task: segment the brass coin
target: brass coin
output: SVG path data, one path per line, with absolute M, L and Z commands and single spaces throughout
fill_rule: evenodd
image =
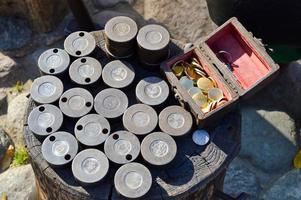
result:
M 183 65 L 179 64 L 181 63 L 177 63 L 175 64 L 174 64 L 172 68 L 172 72 L 178 77 L 181 77 L 184 71 L 184 69 Z
M 209 112 L 213 110 L 217 107 L 217 102 L 211 102 L 209 103 L 208 103 L 206 107 L 202 108 L 201 109 L 203 113 L 205 113 Z
M 204 69 L 202 65 L 200 64 L 196 58 L 193 58 L 191 62 L 192 65 L 197 67 L 203 70 Z
M 204 92 L 207 93 L 209 89 L 214 88 L 214 83 L 209 79 L 205 77 L 200 77 L 202 78 L 199 78 L 197 82 L 197 86 Z
M 203 77 L 207 77 L 207 76 L 206 72 L 198 68 L 194 68 L 195 72 L 196 73 L 201 76 Z
M 202 77 L 203 76 L 201 76 L 195 72 L 195 68 L 190 65 L 189 65 L 185 67 L 185 73 L 189 79 L 194 80 L 192 81 L 197 81 L 198 79 Z
M 206 108 L 208 105 L 208 100 L 206 96 L 201 92 L 200 92 L 196 94 L 195 94 L 192 96 L 193 100 L 200 103 L 201 109 Z
M 221 106 L 222 105 L 228 101 L 226 100 L 228 99 L 224 98 L 222 99 L 217 103 L 217 107 Z
M 208 79 L 210 79 L 213 83 L 214 87 L 218 87 L 217 83 L 212 77 L 208 77 Z
M 223 97 L 223 91 L 221 89 L 217 88 L 210 88 L 208 91 L 208 98 L 213 101 L 215 102 L 219 102 L 222 98 L 223 100 L 224 95 Z

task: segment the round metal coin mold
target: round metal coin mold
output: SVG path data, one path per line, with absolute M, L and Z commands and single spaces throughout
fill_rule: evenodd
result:
M 107 89 L 103 90 L 97 94 L 94 100 L 94 108 L 97 113 L 107 118 L 117 118 L 121 116 L 127 108 L 128 106 L 128 99 L 125 93 L 120 90 L 112 88 Z
M 131 56 L 135 51 L 136 44 L 135 40 L 136 34 L 137 36 L 138 28 L 136 22 L 130 18 L 125 16 L 119 16 L 111 19 L 106 23 L 105 28 L 105 35 L 106 45 L 105 45 L 108 53 L 112 56 L 118 58 L 125 58 Z
M 56 132 L 50 135 L 43 141 L 42 146 L 42 154 L 44 158 L 50 165 L 58 167 L 61 166 L 65 165 L 71 162 L 76 155 L 78 151 L 78 144 L 76 138 L 71 134 L 70 133 L 61 131 L 62 132 Z
M 110 125 L 107 119 L 97 114 L 89 114 L 79 119 L 75 126 L 74 133 L 79 142 L 87 146 L 97 146 L 101 144 L 106 140 L 109 135 L 110 131 Z
M 138 139 L 134 134 L 127 131 L 118 131 L 113 133 L 109 136 L 105 142 L 104 147 L 105 154 L 106 154 L 109 159 L 110 160 L 115 163 L 119 164 L 123 164 L 131 162 L 135 160 L 138 156 L 140 152 L 140 143 Z
M 139 163 L 129 163 L 122 166 L 118 169 L 115 175 L 114 180 L 114 184 L 116 189 L 118 193 L 127 198 L 135 199 L 141 197 L 143 197 L 150 189 L 152 185 L 152 177 L 150 172 L 148 168 L 147 168 L 143 165 Z
M 144 160 L 151 164 L 156 166 L 160 166 L 168 164 L 175 158 L 177 151 L 177 147 L 176 143 L 173 138 L 169 135 L 165 133 L 161 132 L 155 132 L 146 136 L 143 140 L 141 144 L 141 153 Z
M 52 48 L 54 49 L 49 49 L 43 52 L 40 56 L 38 60 L 38 66 L 42 73 L 47 74 L 51 74 L 53 75 L 60 74 L 66 71 L 70 63 L 70 58 L 67 52 L 61 49 L 57 48 Z
M 92 185 L 99 182 L 104 179 L 107 174 L 109 170 L 109 163 L 108 159 L 104 153 L 99 150 L 95 149 L 87 149 L 82 151 L 76 155 L 72 162 L 72 171 L 73 175 L 78 182 L 83 185 Z
M 58 78 L 54 76 L 48 75 L 44 76 L 42 76 L 34 80 L 33 84 L 32 85 L 30 93 L 32 98 L 36 103 L 43 104 L 47 104 L 56 102 L 59 99 L 63 92 L 63 85 L 62 81 Z
M 167 83 L 163 80 L 157 77 L 153 76 L 149 77 L 147 77 L 143 79 L 137 84 L 136 89 L 136 96 L 139 101 L 145 104 L 153 106 L 159 105 L 163 103 L 168 98 L 169 94 L 169 89 Z
M 65 40 L 64 43 L 64 49 L 71 55 L 75 57 L 79 57 L 86 56 L 93 52 L 96 46 L 96 42 L 94 37 L 89 33 L 84 31 L 79 31 L 71 33 Z
M 135 76 L 135 72 L 132 66 L 128 63 L 124 61 L 116 60 L 110 62 L 106 65 L 105 66 L 103 70 L 103 75 L 102 77 L 105 84 L 111 87 L 116 88 L 124 88 L 130 85 L 134 80 Z
M 92 84 L 99 80 L 101 76 L 102 71 L 102 67 L 99 61 L 94 58 L 90 57 L 83 57 L 77 59 L 71 64 L 69 69 L 69 73 L 71 80 L 80 85 L 87 85 Z
M 63 121 L 63 115 L 59 108 L 53 105 L 48 104 L 44 104 L 37 107 L 32 110 L 29 115 L 28 120 L 28 126 L 29 128 L 36 136 L 43 137 L 50 135 L 50 134 L 55 132 L 61 128 Z
M 158 117 L 156 111 L 151 107 L 147 105 L 143 104 L 135 104 L 127 109 L 124 114 L 123 117 L 123 124 L 126 129 L 131 132 L 138 135 L 144 135 L 151 132 L 156 128 L 158 121 Z
M 63 93 L 61 97 L 59 102 L 59 106 L 62 112 L 67 116 L 73 118 L 78 118 L 83 116 L 89 113 L 93 107 L 93 97 L 90 92 L 89 93 L 86 89 L 80 88 L 72 88 Z
M 159 63 L 168 58 L 169 50 L 170 35 L 168 31 L 162 26 L 154 24 L 150 24 L 152 25 L 147 25 L 141 28 L 138 33 L 137 38 L 137 42 L 139 47 L 138 49 L 138 53 L 139 57 L 142 62 L 151 65 L 161 64 Z
M 193 123 L 191 114 L 183 108 L 179 106 L 169 106 L 164 109 L 163 109 L 159 115 L 159 126 L 162 131 L 170 135 L 175 136 L 181 136 L 186 134 L 191 130 L 192 126 Z

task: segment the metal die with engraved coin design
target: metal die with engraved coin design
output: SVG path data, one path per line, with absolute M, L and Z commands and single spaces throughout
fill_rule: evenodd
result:
M 130 56 L 135 53 L 136 43 L 135 38 L 137 34 L 138 30 L 138 28 L 136 22 L 132 19 L 128 17 L 124 16 L 118 16 L 109 20 L 106 24 L 104 29 L 105 35 L 105 46 L 108 53 L 112 56 L 116 58 L 125 58 Z
M 136 89 L 136 96 L 139 101 L 143 103 L 148 105 L 155 106 L 159 105 L 165 102 L 169 95 L 169 88 L 166 82 L 160 78 L 155 76 L 151 76 L 143 79 L 137 84 Z
M 83 116 L 87 114 L 92 110 L 93 106 L 93 97 L 89 91 L 85 89 L 81 88 L 72 88 L 63 93 L 61 97 L 59 102 L 59 106 L 62 112 L 67 116 L 73 118 L 78 118 Z
M 107 118 L 111 119 L 120 117 L 128 107 L 128 98 L 125 93 L 118 89 L 110 88 L 103 90 L 97 94 L 94 100 L 94 108 L 97 113 Z
M 69 54 L 75 57 L 79 57 L 86 56 L 92 53 L 94 50 L 96 46 L 96 42 L 94 37 L 89 33 L 84 31 L 79 31 L 71 33 L 65 40 L 64 43 L 64 48 L 68 53 Z
M 76 137 L 79 142 L 84 145 L 94 147 L 92 146 L 97 146 L 105 142 L 110 133 L 110 125 L 107 119 L 106 120 L 103 116 L 96 114 L 89 114 L 79 119 L 75 126 L 74 131 Z
M 45 74 L 50 74 L 54 75 L 63 73 L 67 70 L 70 63 L 70 58 L 67 52 L 62 49 L 58 48 L 53 48 L 45 51 L 39 56 L 38 62 L 38 66 L 41 72 Z
M 131 132 L 138 135 L 144 135 L 151 132 L 156 128 L 158 121 L 158 117 L 156 111 L 151 107 L 147 105 L 143 104 L 135 104 L 127 109 L 124 114 L 123 117 L 123 124 L 126 129 Z
M 42 146 L 42 154 L 45 160 L 51 165 L 57 167 L 65 165 L 71 162 L 76 155 L 78 151 L 78 143 L 75 137 L 71 134 L 67 132 L 61 131 L 60 132 L 56 132 L 50 135 L 43 141 Z
M 169 52 L 170 33 L 162 26 L 154 24 L 150 24 L 152 25 L 147 25 L 141 28 L 139 31 L 137 36 L 138 50 L 139 59 L 144 63 L 148 65 L 155 65 L 160 64 L 163 60 L 167 59 Z
M 177 146 L 175 140 L 169 135 L 165 133 L 161 132 L 155 132 L 146 136 L 143 140 L 141 144 L 141 153 L 144 160 L 151 164 L 155 166 L 160 166 L 168 164 L 175 158 L 177 151 Z
M 140 144 L 139 140 L 136 135 L 130 132 L 126 131 L 119 131 L 112 133 L 106 140 L 104 146 L 104 151 L 108 158 L 113 162 L 119 164 L 123 164 L 131 162 L 135 160 L 138 156 L 140 152 Z
M 54 76 L 49 75 L 45 75 L 35 79 L 31 87 L 30 93 L 32 98 L 36 103 L 41 104 L 47 104 L 56 102 L 60 97 L 62 94 L 64 89 L 62 81 L 58 78 Z
M 133 67 L 127 62 L 119 60 L 114 60 L 105 65 L 104 69 L 103 70 L 103 76 L 102 76 L 104 83 L 110 87 L 117 88 L 124 88 L 129 86 L 134 80 L 135 76 L 135 72 Z
M 107 174 L 109 170 L 109 162 L 107 157 L 104 153 L 99 150 L 95 149 L 85 149 L 76 155 L 72 162 L 72 172 L 74 177 L 80 184 L 85 186 L 88 185 L 92 185 L 97 183 L 103 180 Z
M 142 197 L 149 191 L 152 185 L 152 176 L 148 168 L 143 165 L 139 163 L 133 162 L 134 163 L 129 163 L 124 165 L 119 168 L 115 174 L 114 180 L 114 184 L 116 189 L 118 193 L 127 198 L 132 198 L 134 199 Z
M 191 114 L 183 108 L 179 106 L 169 106 L 164 109 L 163 109 L 159 115 L 159 126 L 162 131 L 172 136 L 181 136 L 187 134 L 191 130 L 192 126 L 193 123 Z
M 87 85 L 92 84 L 96 82 L 100 79 L 102 71 L 102 66 L 99 61 L 94 58 L 90 57 L 83 57 L 76 59 L 70 66 L 69 71 L 69 75 L 72 81 L 80 85 Z
M 29 115 L 28 120 L 28 126 L 31 131 L 37 136 L 40 137 L 44 137 L 50 135 L 50 134 L 55 132 L 61 128 L 63 121 L 63 115 L 59 108 L 53 105 L 48 104 L 44 104 L 37 107 L 32 110 Z

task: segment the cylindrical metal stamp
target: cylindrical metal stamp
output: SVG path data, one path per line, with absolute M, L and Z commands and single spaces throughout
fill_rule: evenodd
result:
M 116 58 L 125 58 L 129 57 L 134 54 L 136 46 L 135 36 L 136 37 L 138 30 L 138 28 L 136 22 L 130 18 L 125 16 L 119 16 L 111 19 L 106 23 L 105 27 L 105 31 L 106 49 L 109 55 Z
M 73 175 L 78 182 L 82 185 L 86 186 L 87 185 L 92 185 L 97 183 L 104 179 L 107 174 L 109 170 L 109 162 L 107 157 L 104 153 L 99 150 L 95 149 L 87 149 L 82 151 L 76 155 L 72 162 L 72 171 Z
M 83 144 L 84 145 L 94 147 L 92 146 L 97 146 L 105 142 L 110 133 L 110 125 L 107 119 L 104 118 L 104 117 L 97 114 L 89 114 L 79 119 L 75 126 L 74 131 L 75 135 L 79 142 Z
M 97 113 L 107 118 L 111 119 L 120 117 L 128 107 L 128 99 L 125 93 L 120 90 L 112 88 L 107 89 L 103 90 L 96 95 L 94 102 L 94 108 Z
M 152 76 L 151 77 L 147 77 L 143 79 L 137 84 L 136 89 L 136 96 L 139 101 L 143 103 L 148 105 L 155 106 L 159 105 L 165 102 L 169 95 L 169 88 L 166 82 L 158 77 Z
M 41 104 L 47 104 L 56 102 L 59 99 L 63 92 L 63 85 L 62 81 L 58 78 L 54 76 L 46 75 L 47 76 L 42 76 L 34 80 L 33 84 L 32 85 L 30 93 L 32 98 L 36 103 Z
M 36 136 L 40 137 L 44 137 L 49 135 L 57 131 L 61 128 L 63 121 L 63 115 L 59 108 L 53 105 L 48 104 L 44 104 L 37 107 L 32 110 L 29 115 L 28 120 L 28 124 L 29 128 Z
M 89 33 L 84 31 L 78 31 L 73 33 L 72 33 L 65 39 L 64 44 L 64 48 L 71 56 L 78 57 L 86 56 L 92 53 L 94 50 L 96 46 L 96 42 L 94 37 Z
M 56 132 L 50 135 L 43 141 L 42 146 L 42 154 L 44 158 L 50 165 L 58 167 L 61 166 L 65 165 L 71 162 L 77 153 L 78 151 L 78 144 L 76 138 L 71 134 L 70 133 L 61 131 L 62 132 Z
M 93 97 L 89 91 L 85 89 L 81 88 L 72 88 L 63 93 L 61 97 L 59 102 L 59 106 L 62 112 L 67 116 L 73 118 L 78 118 L 83 116 L 87 114 L 92 110 L 93 106 Z
M 127 109 L 124 114 L 123 117 L 123 124 L 126 129 L 131 132 L 138 135 L 143 135 L 147 134 L 151 132 L 156 128 L 158 121 L 158 117 L 156 111 L 151 107 L 147 105 L 143 104 L 135 104 Z
M 147 168 L 143 165 L 139 163 L 129 163 L 122 166 L 118 169 L 115 175 L 114 180 L 114 184 L 116 189 L 118 193 L 127 198 L 135 199 L 138 198 L 143 197 L 150 189 L 152 185 L 152 176 L 148 168 Z
M 129 86 L 134 80 L 135 76 L 135 72 L 132 66 L 127 62 L 118 60 L 114 60 L 105 65 L 104 69 L 103 70 L 103 76 L 102 76 L 104 83 L 110 87 L 117 88 L 124 88 Z
M 80 85 L 87 85 L 92 84 L 98 81 L 101 76 L 102 71 L 102 67 L 99 61 L 94 58 L 90 57 L 83 57 L 77 59 L 71 64 L 69 69 L 69 73 L 71 80 Z
M 139 47 L 138 50 L 139 59 L 144 63 L 148 65 L 158 65 L 163 61 L 167 59 L 169 55 L 169 48 L 170 36 L 169 32 L 162 26 L 153 24 L 151 25 L 147 25 L 141 28 L 138 33 L 137 38 L 137 42 Z
M 109 159 L 110 160 L 115 163 L 119 164 L 123 164 L 131 162 L 135 160 L 138 156 L 140 152 L 140 143 L 138 139 L 134 134 L 127 131 L 118 131 L 116 132 L 111 134 L 106 140 L 104 145 L 104 149 L 105 153 Z
M 169 163 L 175 158 L 177 151 L 177 147 L 176 143 L 173 138 L 169 135 L 165 133 L 161 132 L 155 132 L 146 136 L 143 140 L 141 144 L 141 153 L 144 160 L 151 164 L 156 166 L 160 166 L 165 165 Z
M 56 75 L 64 73 L 67 70 L 70 63 L 70 58 L 67 52 L 62 49 L 56 48 L 52 48 L 54 49 L 49 49 L 43 52 L 40 56 L 38 60 L 38 66 L 40 70 L 43 74 L 47 74 Z
M 168 106 L 170 107 L 166 107 L 164 110 L 163 109 L 159 115 L 159 126 L 162 131 L 172 136 L 181 136 L 187 134 L 191 130 L 193 122 L 191 114 L 183 108 L 179 106 Z

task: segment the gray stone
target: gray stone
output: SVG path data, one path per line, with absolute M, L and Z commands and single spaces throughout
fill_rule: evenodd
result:
M 153 0 L 145 0 L 145 4 L 144 15 L 147 20 L 153 20 L 162 24 L 166 26 L 170 32 L 173 38 L 180 40 L 184 42 L 196 42 L 196 41 L 212 32 L 214 25 L 210 19 L 208 12 L 207 5 L 205 0 L 192 0 L 188 1 L 184 0 L 173 1 L 167 0 L 159 0 L 161 1 Z
M 112 7 L 118 4 L 119 3 L 127 3 L 131 4 L 135 1 L 133 0 L 93 0 L 94 5 L 97 7 L 101 8 L 105 8 Z
M 273 184 L 269 190 L 268 189 L 264 195 L 263 193 L 262 199 L 267 200 L 300 200 L 301 198 L 301 170 L 295 169 L 288 172 L 288 173 L 284 175 L 280 178 Z
M 0 46 L 0 50 L 8 50 L 17 49 L 22 47 L 27 44 L 30 40 L 32 32 L 27 23 L 25 20 L 15 17 L 0 16 L 0 35 L 1 41 Z
M 224 192 L 231 195 L 235 197 L 239 195 L 240 193 L 245 192 L 252 196 L 256 199 L 258 197 L 261 189 L 259 183 L 259 182 L 256 176 L 252 171 L 248 169 L 247 165 L 240 159 L 236 158 L 237 159 L 233 160 L 228 169 L 226 175 L 224 183 Z
M 5 104 L 7 96 L 5 92 L 0 92 L 0 111 L 2 107 L 2 105 L 4 105 Z
M 6 152 L 8 148 L 12 143 L 11 139 L 10 138 L 5 131 L 1 128 L 0 129 L 0 166 L 1 164 L 1 160 L 3 159 Z
M 36 198 L 35 178 L 34 175 L 31 165 L 27 165 L 23 166 L 14 168 L 11 168 L 0 175 L 0 191 L 6 193 L 9 200 L 35 200 Z
M 6 81 L 8 76 L 9 74 L 10 76 L 10 73 L 14 71 L 17 65 L 15 61 L 9 57 L 5 55 L 0 52 L 0 80 L 1 80 L 0 82 Z

